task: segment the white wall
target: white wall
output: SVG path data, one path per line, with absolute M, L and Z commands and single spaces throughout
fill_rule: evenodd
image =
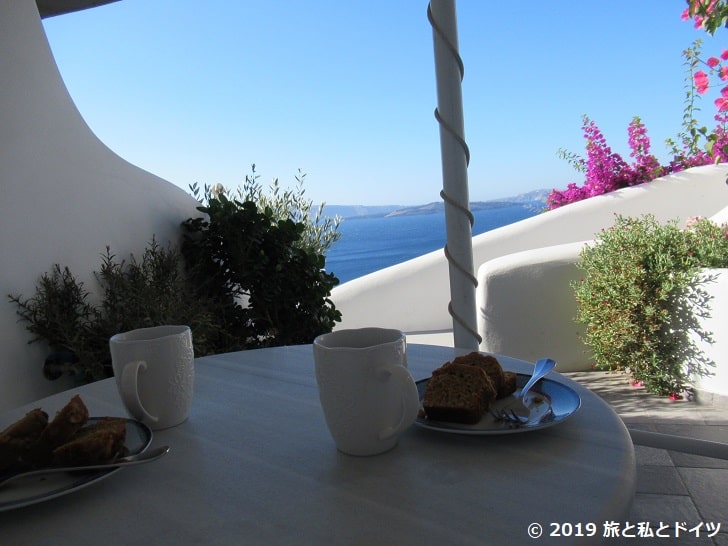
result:
M 681 222 L 692 216 L 711 216 L 728 204 L 728 187 L 726 183 L 728 163 L 694 168 L 645 184 L 621 190 L 576 203 L 476 236 L 473 241 L 475 269 L 490 259 L 525 250 L 593 239 L 600 229 L 613 225 L 615 213 L 630 217 L 652 212 L 662 221 L 678 218 Z M 374 325 L 401 329 L 409 333 L 440 332 L 452 329 L 452 321 L 447 311 L 450 296 L 447 263 L 441 250 L 345 283 L 333 290 L 332 299 L 344 317 L 339 328 Z
M 181 189 L 124 161 L 97 139 L 81 117 L 66 89 L 51 53 L 34 0 L 1 0 L 0 5 L 0 221 L 0 344 L 2 351 L 0 362 L 0 410 L 14 407 L 66 387 L 68 383 L 47 381 L 41 374 L 46 351 L 40 344 L 28 345 L 29 336 L 23 324 L 17 322 L 16 307 L 6 298 L 9 293 L 33 296 L 38 277 L 57 263 L 68 266 L 89 289 L 96 285 L 91 274 L 101 266 L 100 256 L 108 244 L 118 257 L 125 258 L 131 253 L 139 256 L 154 235 L 160 243 L 178 242 L 181 221 L 197 213 L 195 200 Z
M 710 403 L 715 395 L 722 397 L 724 406 L 728 400 L 728 269 L 707 269 L 704 274 L 715 278 L 701 287 L 710 295 L 709 305 L 710 309 L 709 316 L 700 319 L 701 328 L 712 335 L 712 343 L 701 339 L 697 334 L 691 331 L 691 339 L 704 354 L 708 360 L 715 365 L 707 368 L 708 375 L 693 375 L 695 386 L 698 391 L 698 401 Z
M 575 322 L 577 303 L 571 283 L 583 278 L 583 272 L 577 266 L 580 254 L 587 242 L 575 242 L 508 254 L 485 262 L 478 270 L 477 308 L 478 330 L 483 339 L 479 350 L 492 353 L 502 354 L 532 362 L 544 357 L 556 359 L 558 372 L 589 370 L 593 362 L 587 346 L 580 340 L 586 328 Z

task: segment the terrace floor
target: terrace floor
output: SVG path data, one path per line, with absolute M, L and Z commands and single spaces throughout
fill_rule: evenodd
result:
M 670 525 L 670 538 L 649 538 L 649 544 L 728 546 L 728 461 L 636 445 L 637 473 L 637 489 L 629 523 L 650 522 L 651 530 L 656 531 L 661 522 Z M 647 393 L 642 389 L 632 387 L 626 375 L 619 373 L 591 371 L 564 373 L 569 377 L 579 382 L 603 398 L 621 416 L 627 427 L 721 442 L 728 442 L 728 403 L 723 399 L 713 401 L 709 404 L 702 404 L 692 401 L 674 401 Z M 604 538 L 607 544 L 634 544 L 641 539 L 617 538 Z M 708 538 L 707 524 L 721 524 L 720 530 L 713 538 Z M 699 531 L 699 539 L 687 531 L 702 523 L 703 527 Z M 689 529 L 675 536 L 675 522 Z

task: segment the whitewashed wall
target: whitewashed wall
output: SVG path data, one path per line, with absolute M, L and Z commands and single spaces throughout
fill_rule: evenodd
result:
M 0 257 L 0 410 L 14 407 L 68 386 L 64 381 L 50 382 L 41 375 L 47 350 L 39 344 L 27 345 L 29 337 L 24 325 L 17 322 L 16 308 L 6 297 L 10 293 L 32 296 L 39 276 L 57 263 L 68 266 L 91 289 L 95 284 L 91 272 L 100 269 L 100 256 L 108 244 L 117 256 L 139 255 L 154 235 L 160 243 L 179 240 L 181 221 L 197 213 L 194 200 L 181 189 L 124 161 L 97 139 L 81 117 L 66 89 L 51 53 L 34 0 L 1 0 L 0 9 Z
M 692 216 L 712 216 L 728 204 L 728 163 L 694 168 L 645 184 L 621 190 L 576 203 L 476 236 L 473 242 L 475 269 L 489 260 L 517 252 L 592 239 L 600 230 L 613 224 L 615 213 L 631 217 L 651 212 L 662 221 L 677 219 L 683 221 Z M 412 336 L 413 340 L 426 340 L 429 334 L 452 330 L 452 322 L 447 310 L 449 291 L 447 264 L 442 251 L 434 252 L 345 283 L 335 288 L 332 299 L 344 316 L 339 328 L 347 328 L 374 325 L 401 329 L 411 334 L 426 334 L 422 337 Z M 440 342 L 444 338 L 440 335 L 436 339 Z

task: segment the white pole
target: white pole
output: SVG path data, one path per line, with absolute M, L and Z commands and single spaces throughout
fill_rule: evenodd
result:
M 457 26 L 455 0 L 431 0 L 428 9 L 428 17 L 433 28 L 438 107 L 435 112 L 440 128 L 443 187 L 441 194 L 445 202 L 445 214 L 447 237 L 445 252 L 449 263 L 450 297 L 449 311 L 453 318 L 454 346 L 477 351 L 480 341 L 477 331 L 477 321 L 475 295 L 477 281 L 473 273 L 472 232 L 473 217 L 469 209 L 469 198 L 467 168 L 469 160 L 469 152 L 464 139 L 464 129 L 461 82 L 463 75 L 463 66 L 458 51 Z

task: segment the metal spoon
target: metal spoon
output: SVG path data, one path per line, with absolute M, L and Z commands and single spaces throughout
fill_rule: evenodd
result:
M 556 365 L 556 361 L 549 358 L 544 358 L 537 361 L 534 367 L 533 375 L 519 393 L 519 398 L 524 399 L 529 390 L 532 388 L 535 383 L 549 373 Z
M 526 395 L 535 384 L 538 381 L 548 374 L 556 366 L 556 361 L 549 358 L 544 358 L 537 361 L 534 367 L 534 371 L 531 377 L 521 390 L 515 400 L 504 409 L 509 415 L 514 416 L 522 423 L 527 423 L 530 417 L 531 410 L 525 403 L 525 399 Z
M 136 465 L 151 462 L 160 458 L 169 452 L 169 446 L 161 446 L 141 453 L 120 458 L 108 463 L 95 464 L 78 466 L 57 466 L 22 472 L 0 478 L 0 486 L 4 485 L 14 480 L 31 476 L 38 475 L 61 472 L 83 471 L 90 470 L 111 469 L 119 467 Z

